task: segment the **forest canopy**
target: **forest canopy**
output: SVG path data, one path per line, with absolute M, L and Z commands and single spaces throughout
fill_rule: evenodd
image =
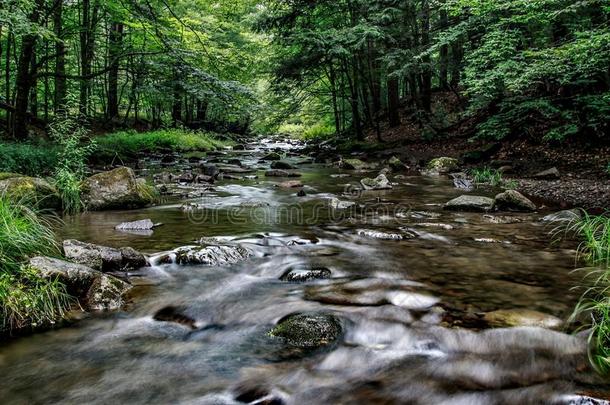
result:
M 322 136 L 341 134 L 362 139 L 367 131 L 374 131 L 381 140 L 382 129 L 396 127 L 405 121 L 415 124 L 423 136 L 448 135 L 467 124 L 470 136 L 498 139 L 513 135 L 531 135 L 547 140 L 561 140 L 573 136 L 602 137 L 607 133 L 610 110 L 610 2 L 603 0 L 568 1 L 564 0 L 416 0 L 262 1 L 247 0 L 230 2 L 199 0 L 3 0 L 0 10 L 0 104 L 4 131 L 9 138 L 28 139 L 28 125 L 44 126 L 65 105 L 77 105 L 82 115 L 104 127 L 127 126 L 142 127 L 184 126 L 225 132 L 272 131 L 283 123 L 310 129 Z

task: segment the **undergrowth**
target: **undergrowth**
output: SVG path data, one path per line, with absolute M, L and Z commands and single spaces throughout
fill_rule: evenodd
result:
M 53 323 L 61 319 L 69 309 L 71 300 L 63 285 L 56 280 L 43 279 L 36 271 L 28 266 L 28 259 L 36 255 L 59 255 L 59 249 L 49 221 L 36 214 L 26 201 L 14 201 L 4 195 L 0 196 L 0 334 L 28 327 L 35 327 Z

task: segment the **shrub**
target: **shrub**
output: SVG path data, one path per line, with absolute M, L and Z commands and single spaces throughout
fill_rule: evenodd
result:
M 335 133 L 335 127 L 323 124 L 318 124 L 313 126 L 306 129 L 302 134 L 301 139 L 306 140 L 326 140 L 331 138 Z
M 10 143 L 0 143 L 0 172 L 12 172 L 34 177 L 38 177 L 51 174 L 57 165 L 58 161 L 58 149 L 54 144 L 36 143 L 26 143 L 22 144 Z

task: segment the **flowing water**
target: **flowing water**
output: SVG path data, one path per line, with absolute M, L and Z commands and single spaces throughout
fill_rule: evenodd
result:
M 533 310 L 566 319 L 577 300 L 573 250 L 550 244 L 551 226 L 540 221 L 542 214 L 511 214 L 503 225 L 482 214 L 443 212 L 441 204 L 461 194 L 445 177 L 391 176 L 393 190 L 358 193 L 353 186 L 370 173 L 346 172 L 307 162 L 299 165 L 307 197 L 297 197 L 297 190 L 277 187 L 282 179 L 264 178 L 235 181 L 222 181 L 201 197 L 190 199 L 199 209 L 185 212 L 181 207 L 185 200 L 170 199 L 159 206 L 145 210 L 90 213 L 67 219 L 60 236 L 116 247 L 131 246 L 155 257 L 206 236 L 247 246 L 256 256 L 231 267 L 156 265 L 132 276 L 135 287 L 124 312 L 91 315 L 71 326 L 4 343 L 0 348 L 0 404 L 90 403 L 95 404 L 229 404 L 245 402 L 267 404 L 347 404 L 362 403 L 465 404 L 582 403 L 573 395 L 606 389 L 587 365 L 587 343 L 584 337 L 533 327 L 491 329 L 481 325 L 483 313 L 498 310 Z M 335 344 L 305 353 L 290 351 L 283 341 L 267 334 L 280 318 L 296 312 L 329 313 L 339 317 L 344 332 Z M 288 269 L 312 267 L 331 269 L 332 278 L 300 284 L 278 280 Z M 246 165 L 265 169 L 259 159 L 271 149 L 293 150 L 289 143 L 260 143 L 254 151 L 235 152 L 220 159 L 239 158 Z M 145 218 L 164 224 L 150 233 L 124 233 L 113 230 L 117 223 Z M 179 323 L 155 321 L 152 315 L 167 306 L 180 307 L 181 315 L 195 320 L 195 329 Z M 346 211 L 328 208 L 328 196 L 358 203 Z M 290 162 L 303 163 L 304 158 L 293 152 Z M 394 234 L 411 235 L 407 240 L 388 239 Z M 479 190 L 491 196 L 494 190 Z

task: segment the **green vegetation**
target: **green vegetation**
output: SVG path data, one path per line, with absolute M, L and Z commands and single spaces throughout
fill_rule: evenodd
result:
M 142 133 L 138 133 L 131 131 L 119 132 L 96 138 L 97 146 L 94 154 L 96 159 L 101 159 L 108 162 L 114 159 L 131 160 L 144 153 L 149 152 L 182 152 L 205 151 L 216 150 L 229 145 L 229 142 L 218 139 L 216 135 L 204 132 L 194 132 L 177 129 L 166 129 Z
M 66 294 L 65 289 L 59 282 L 41 279 L 36 272 L 27 266 L 27 259 L 35 255 L 57 255 L 59 251 L 55 238 L 48 221 L 40 217 L 25 202 L 15 202 L 0 194 L 0 315 L 2 319 L 0 326 L 0 333 L 7 332 L 28 327 L 34 327 L 53 323 L 62 318 L 70 305 L 70 297 Z
M 42 176 L 51 175 L 58 162 L 58 148 L 54 145 L 50 143 L 22 143 L 0 142 L 0 172 L 17 173 L 29 176 L 34 176 L 38 177 Z
M 515 189 L 519 186 L 516 180 L 506 179 L 504 178 L 502 173 L 497 170 L 486 167 L 484 168 L 476 168 L 469 171 L 470 176 L 473 178 L 474 183 L 478 186 L 484 185 L 494 187 L 501 187 L 505 189 Z
M 574 232 L 582 241 L 578 249 L 578 258 L 587 264 L 587 268 L 583 269 L 586 273 L 584 283 L 586 289 L 572 316 L 572 320 L 586 320 L 585 327 L 591 329 L 590 340 L 590 361 L 599 373 L 606 375 L 610 373 L 610 216 L 605 215 L 599 216 L 593 216 L 583 212 L 582 218 L 572 221 L 567 228 L 567 232 Z

